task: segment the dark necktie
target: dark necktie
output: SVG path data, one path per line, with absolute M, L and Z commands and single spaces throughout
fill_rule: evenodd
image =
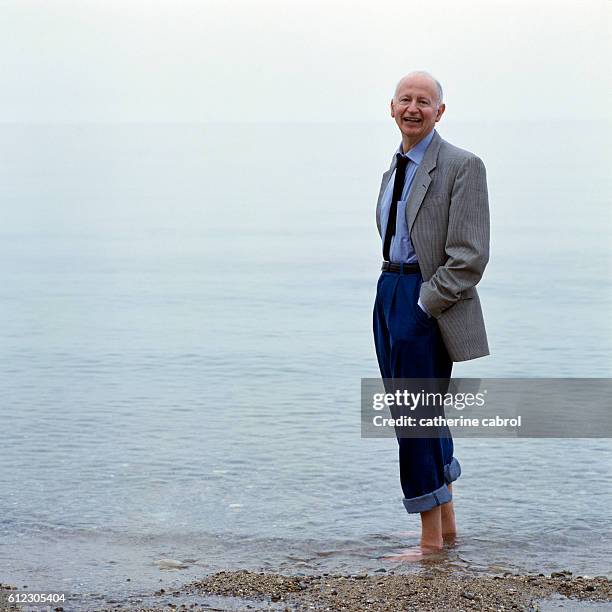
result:
M 397 152 L 397 160 L 391 205 L 389 211 L 383 248 L 383 257 L 385 261 L 390 261 L 390 250 L 391 242 L 396 230 L 397 208 L 397 203 L 401 198 L 405 181 L 405 172 L 409 159 Z

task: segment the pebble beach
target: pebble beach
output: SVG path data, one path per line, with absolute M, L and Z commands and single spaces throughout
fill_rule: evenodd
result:
M 433 568 L 429 568 L 417 574 L 380 573 L 352 575 L 327 574 L 304 576 L 287 576 L 279 574 L 244 571 L 221 571 L 172 591 L 163 589 L 124 601 L 89 602 L 78 601 L 47 609 L 62 612 L 73 609 L 106 612 L 128 611 L 149 612 L 232 610 L 270 610 L 295 611 L 318 610 L 395 612 L 399 610 L 426 612 L 457 612 L 475 610 L 496 612 L 503 611 L 543 612 L 547 610 L 612 610 L 612 581 L 603 576 L 593 577 L 573 576 L 570 571 L 554 572 L 550 575 L 500 575 L 486 576 L 462 575 Z M 18 589 L 14 585 L 0 584 L 2 595 L 1 612 L 35 609 L 7 604 L 7 595 Z

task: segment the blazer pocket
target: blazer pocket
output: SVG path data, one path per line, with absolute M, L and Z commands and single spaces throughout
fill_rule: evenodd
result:
M 459 299 L 446 309 L 442 312 L 442 316 L 453 309 L 460 310 L 462 309 L 462 303 L 472 300 L 475 296 L 475 292 L 474 288 L 470 288 L 461 293 Z

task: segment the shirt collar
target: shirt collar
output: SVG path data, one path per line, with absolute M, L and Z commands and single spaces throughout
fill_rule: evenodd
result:
M 422 161 L 426 151 L 433 138 L 435 132 L 435 128 L 423 139 L 419 143 L 409 150 L 407 154 L 403 154 L 402 144 L 401 142 L 396 152 L 404 156 L 405 156 L 417 165 L 419 165 Z

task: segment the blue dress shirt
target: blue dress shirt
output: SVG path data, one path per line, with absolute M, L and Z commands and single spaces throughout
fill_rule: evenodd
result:
M 401 142 L 396 152 L 409 159 L 405 172 L 405 181 L 401 198 L 398 202 L 397 209 L 396 230 L 391 242 L 389 254 L 391 263 L 418 263 L 417 257 L 410 239 L 406 216 L 406 207 L 413 181 L 418 168 L 433 137 L 435 130 L 432 131 L 404 155 Z M 384 241 L 392 198 L 395 175 L 395 170 L 391 176 L 382 198 L 381 207 L 382 236 Z
M 405 154 L 403 152 L 401 142 L 396 153 L 408 158 L 408 163 L 405 170 L 405 181 L 401 198 L 397 204 L 396 230 L 391 242 L 389 254 L 391 263 L 419 263 L 415 251 L 410 239 L 406 213 L 406 207 L 413 181 L 419 166 L 434 135 L 434 129 L 427 136 Z M 381 204 L 381 217 L 383 244 L 386 232 L 394 185 L 395 175 L 395 170 L 391 176 L 386 187 Z M 426 314 L 430 316 L 419 297 L 418 305 Z

